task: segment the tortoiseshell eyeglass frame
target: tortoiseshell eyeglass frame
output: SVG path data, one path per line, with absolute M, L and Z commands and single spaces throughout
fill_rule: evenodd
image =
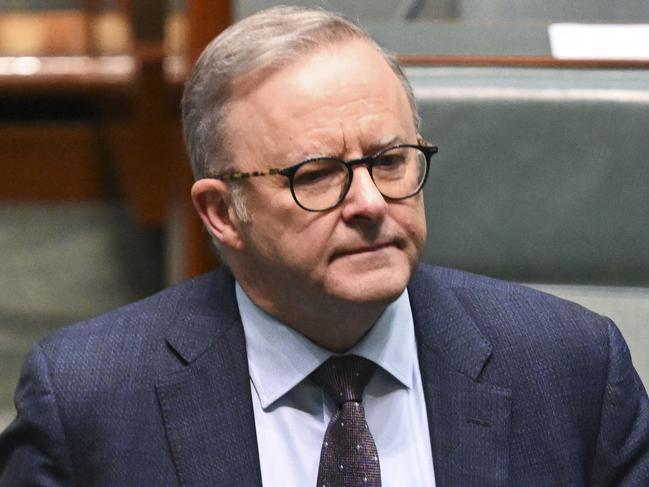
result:
M 353 176 L 353 167 L 360 165 L 365 165 L 372 176 L 372 166 L 379 157 L 389 151 L 400 148 L 415 148 L 421 151 L 426 157 L 426 172 L 417 190 L 410 194 L 403 197 L 395 198 L 387 196 L 380 192 L 386 199 L 394 201 L 406 199 L 414 196 L 421 191 L 427 179 L 432 156 L 438 152 L 438 147 L 427 142 L 422 138 L 418 136 L 418 144 L 400 144 L 388 147 L 372 155 L 357 159 L 346 161 L 334 157 L 320 156 L 307 159 L 293 165 L 282 168 L 270 168 L 248 172 L 241 172 L 235 171 L 227 173 L 212 175 L 206 174 L 206 178 L 228 181 L 236 181 L 253 177 L 280 175 L 288 178 L 292 196 L 298 206 L 307 211 L 319 212 L 329 210 L 339 205 L 344 199 L 351 185 Z M 341 192 L 337 202 L 323 209 L 315 209 L 306 207 L 297 199 L 294 189 L 294 176 L 300 167 L 308 163 L 324 159 L 336 160 L 345 165 L 348 171 L 348 175 L 345 186 Z

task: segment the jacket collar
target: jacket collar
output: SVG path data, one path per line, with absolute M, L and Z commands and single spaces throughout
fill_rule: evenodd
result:
M 492 352 L 491 344 L 482 334 L 458 298 L 454 288 L 443 278 L 441 270 L 425 266 L 421 266 L 414 275 L 409 286 L 411 305 L 417 333 L 419 348 L 435 354 L 449 367 L 473 380 L 478 378 Z
M 449 284 L 448 271 L 421 267 L 411 281 L 409 292 L 417 336 L 419 360 L 428 418 L 436 482 L 439 487 L 456 485 L 482 487 L 506 485 L 508 474 L 511 391 L 478 382 L 492 354 L 491 344 L 482 334 L 456 294 L 456 289 Z
M 167 332 L 167 344 L 184 365 L 157 381 L 156 388 L 171 453 L 181 485 L 190 486 L 238 485 L 261 486 L 261 477 L 244 336 L 234 293 L 234 280 L 228 269 L 224 268 L 189 283 L 186 294 L 180 301 L 175 321 Z
M 219 337 L 234 327 L 240 326 L 240 317 L 235 295 L 234 278 L 228 268 L 224 266 L 217 271 L 195 278 L 183 285 L 183 294 L 178 301 L 177 309 L 168 326 L 166 336 L 167 343 L 186 365 L 193 362 L 218 341 Z

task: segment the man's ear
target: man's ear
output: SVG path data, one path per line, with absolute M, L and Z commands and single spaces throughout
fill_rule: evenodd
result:
M 228 185 L 223 181 L 215 179 L 201 179 L 194 182 L 191 191 L 191 195 L 194 206 L 209 233 L 219 241 L 221 245 L 233 249 L 241 249 L 242 243 L 239 228 L 240 223 L 237 218 L 236 213 L 232 204 L 230 189 Z

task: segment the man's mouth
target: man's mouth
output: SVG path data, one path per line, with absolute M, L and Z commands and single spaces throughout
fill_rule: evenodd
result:
M 397 246 L 394 242 L 390 241 L 390 242 L 379 243 L 367 245 L 352 247 L 338 251 L 334 254 L 333 258 L 335 258 L 365 254 L 369 254 L 380 251 L 387 248 Z

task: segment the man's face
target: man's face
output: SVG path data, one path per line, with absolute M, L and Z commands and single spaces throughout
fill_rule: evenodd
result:
M 229 252 L 233 271 L 253 300 L 272 314 L 284 316 L 283 307 L 309 306 L 322 308 L 329 304 L 386 305 L 404 290 L 420 257 L 426 234 L 423 194 L 397 202 L 387 202 L 378 191 L 365 166 L 354 168 L 352 187 L 341 205 L 324 212 L 308 212 L 298 206 L 291 196 L 288 179 L 282 176 L 254 177 L 244 182 L 243 194 L 252 220 L 238 225 L 241 245 Z M 417 135 L 412 112 L 400 82 L 378 52 L 366 42 L 353 41 L 325 47 L 259 81 L 236 83 L 229 113 L 230 139 L 237 169 L 243 171 L 289 166 L 314 156 L 333 156 L 347 160 L 373 154 L 381 149 L 401 143 L 417 143 Z

